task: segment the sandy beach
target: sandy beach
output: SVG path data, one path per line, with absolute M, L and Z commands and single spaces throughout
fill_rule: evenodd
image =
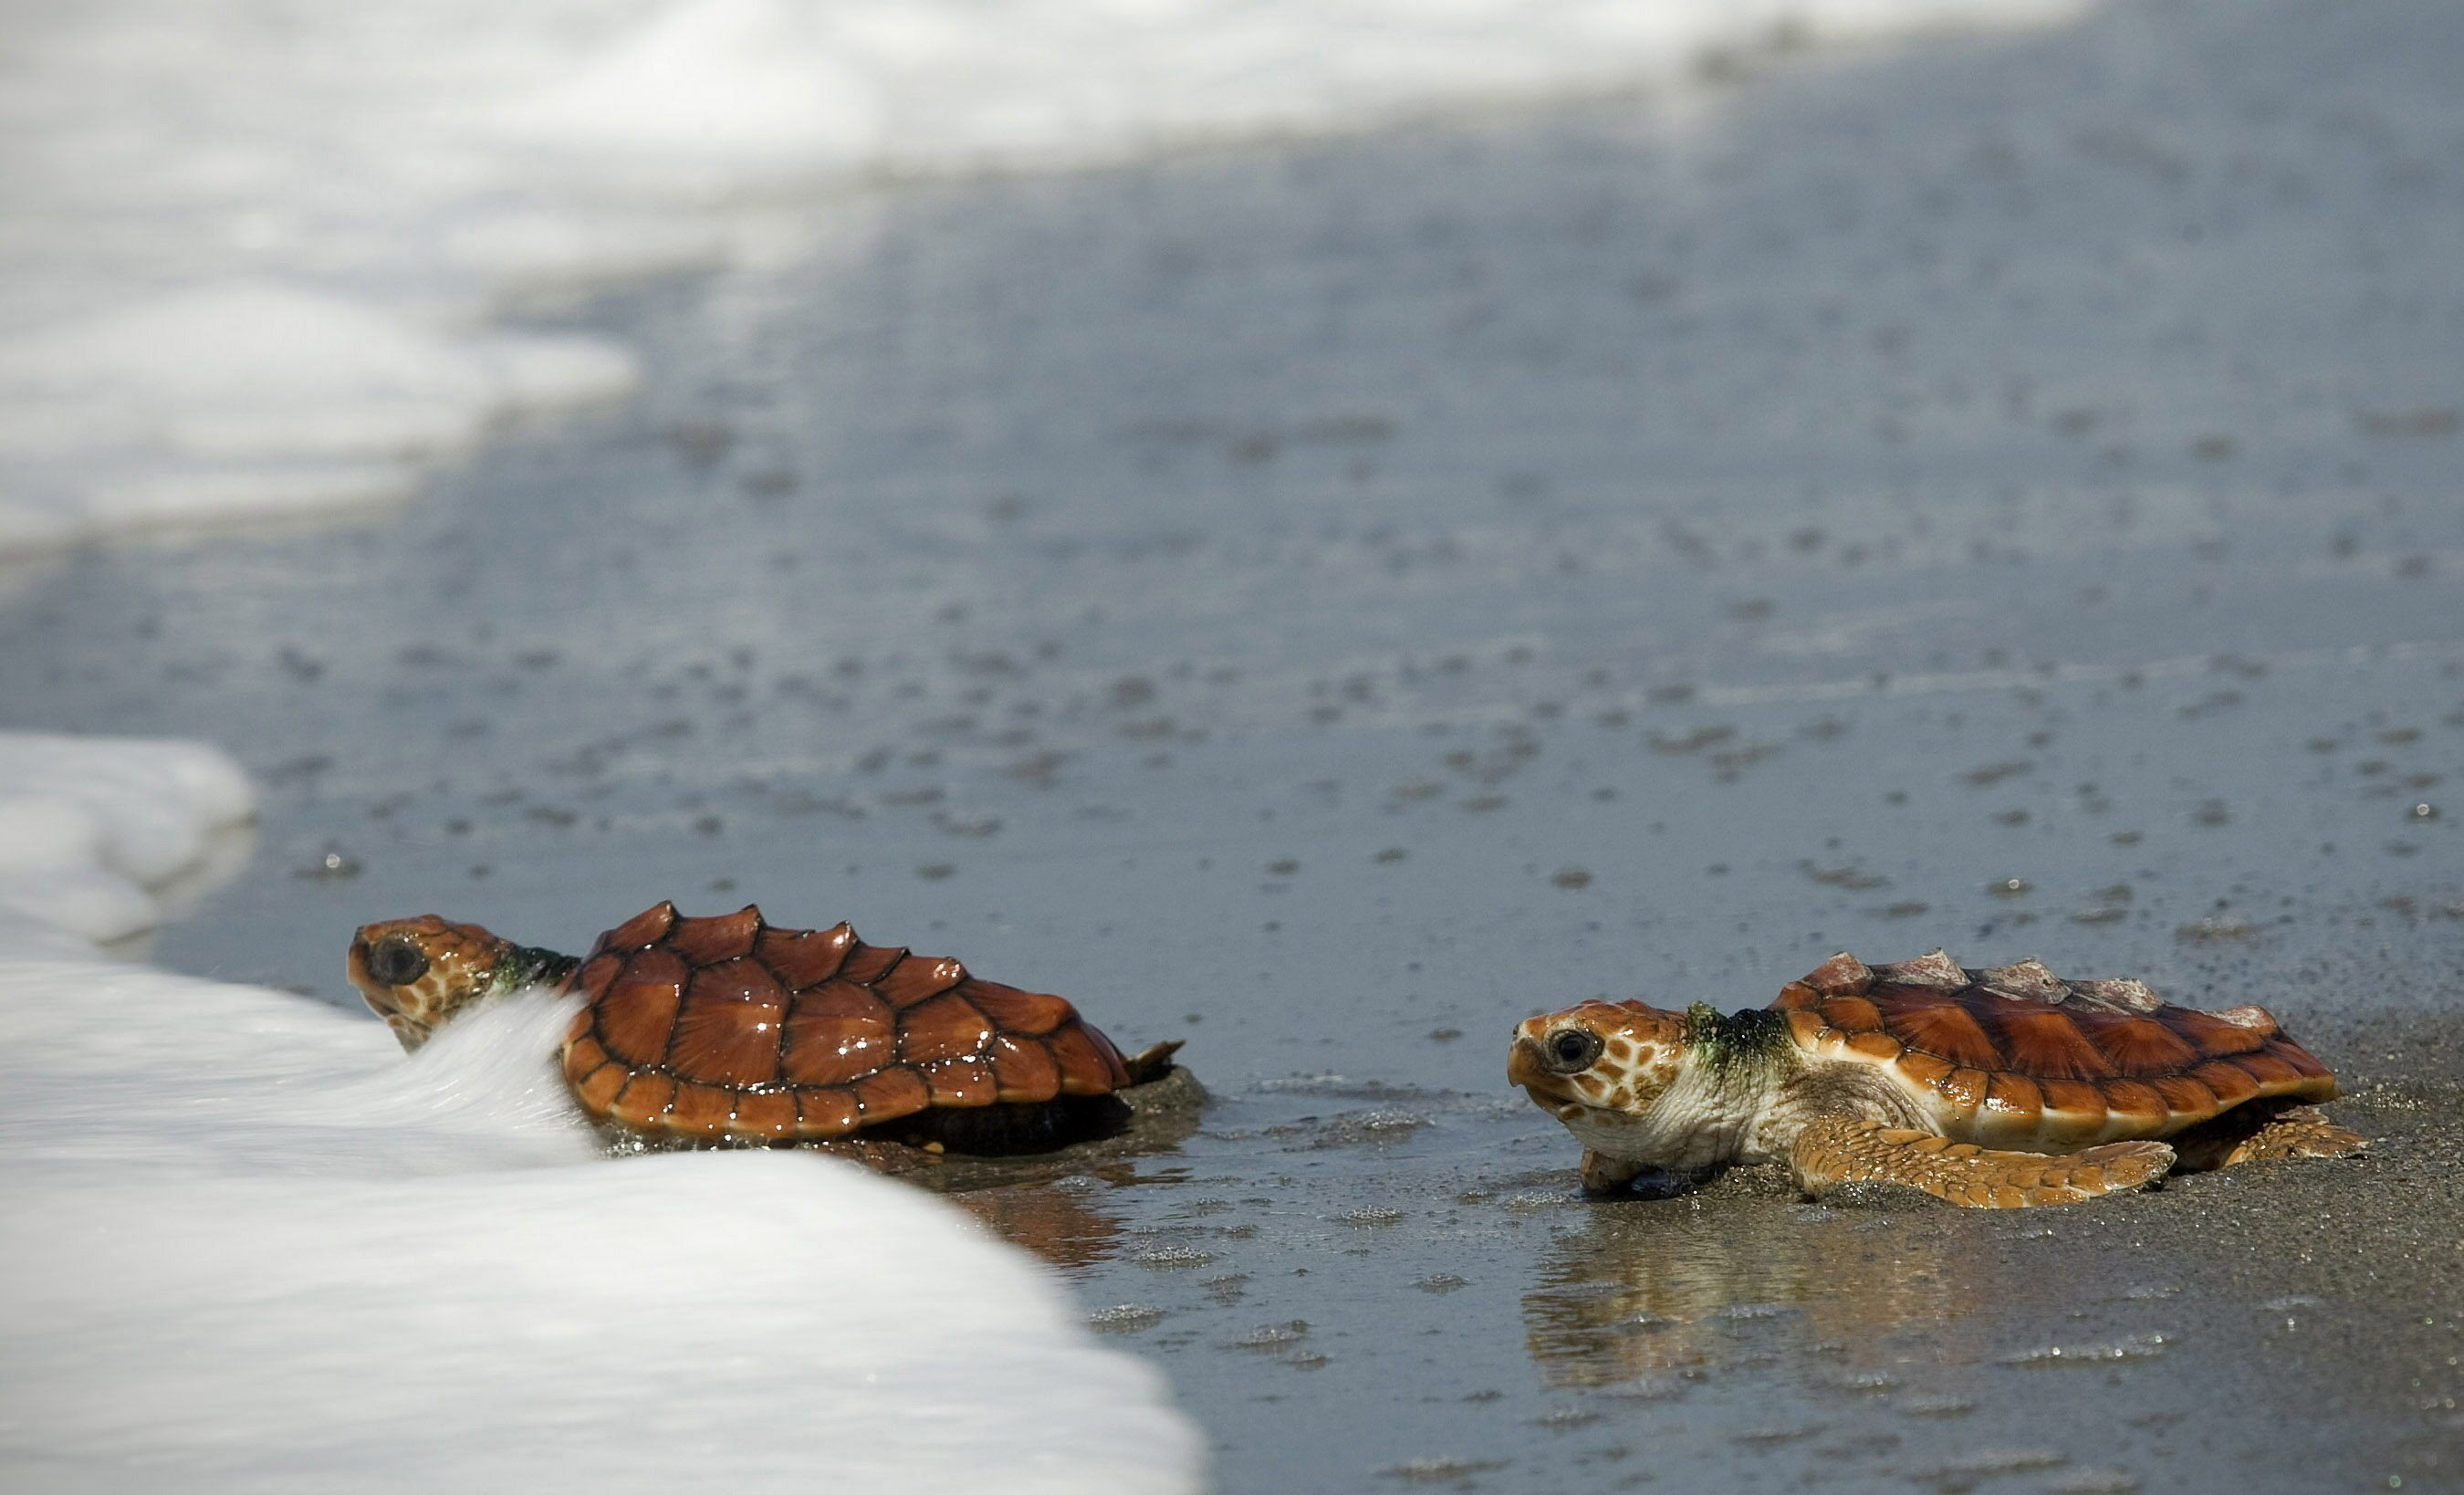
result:
M 342 942 L 363 920 L 432 911 L 569 950 L 654 900 L 858 930 L 1075 1000 L 1127 1044 L 1177 1037 L 1213 1098 L 1193 1133 L 1162 1151 L 1066 1157 L 951 1199 L 1044 1259 L 1108 1348 L 1144 1358 L 1204 1434 L 1221 1490 L 1754 1488 L 2219 1492 L 2463 1487 L 2464 802 L 2464 11 L 2172 0 L 2024 34 L 1757 55 L 1707 87 L 1460 112 L 1403 127 L 1162 155 L 1096 169 L 877 186 L 794 228 L 803 252 L 618 291 L 536 328 L 636 349 L 641 394 L 599 413 L 509 431 L 393 514 L 333 526 L 138 541 L 14 562 L 0 583 L 0 726 L 215 740 L 259 786 L 239 870 L 127 955 L 343 1006 Z M 1593 995 L 1751 1007 L 1839 948 L 1889 961 L 1942 946 L 1972 967 L 2038 956 L 2066 977 L 2137 977 L 2187 1005 L 2261 1001 L 2345 1080 L 2335 1116 L 2376 1139 L 2362 1159 L 2238 1169 L 2061 1211 L 1969 1212 L 1890 1199 L 1811 1206 L 1748 1172 L 1669 1198 L 1581 1198 L 1573 1139 L 1503 1083 L 1515 1022 Z

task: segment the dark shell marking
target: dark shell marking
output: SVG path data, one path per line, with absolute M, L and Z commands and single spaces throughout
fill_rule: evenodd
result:
M 565 985 L 586 1000 L 568 1031 L 561 1065 L 574 1092 L 593 1117 L 636 1131 L 692 1138 L 778 1142 L 832 1139 L 937 1107 L 969 1108 L 1109 1094 L 1132 1083 L 1116 1047 L 1061 998 L 979 980 L 955 960 L 863 943 L 846 923 L 819 932 L 770 928 L 754 906 L 722 917 L 688 918 L 664 902 L 602 935 Z
M 2069 1149 L 2116 1138 L 2167 1136 L 2252 1100 L 2325 1101 L 2337 1096 L 2337 1085 L 2325 1066 L 2279 1031 L 2272 1015 L 2251 1004 L 2213 1013 L 2170 1005 L 2139 981 L 2064 981 L 2036 962 L 1968 971 L 1938 952 L 1920 960 L 1871 968 L 1843 954 L 1785 989 L 1771 1006 L 1785 1014 L 1794 1042 L 1809 1054 L 1886 1066 L 1915 1089 L 1929 1090 L 1944 1132 L 1991 1146 Z

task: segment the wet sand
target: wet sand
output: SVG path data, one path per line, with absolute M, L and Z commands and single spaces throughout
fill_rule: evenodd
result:
M 247 870 L 159 940 L 166 963 L 342 1000 L 341 945 L 359 921 L 429 909 L 568 947 L 657 898 L 858 929 L 1073 998 L 1126 1044 L 1177 1036 L 1216 1098 L 1185 1141 L 1028 1170 L 968 1205 L 1058 1264 L 1099 1323 L 1155 1358 L 1217 1444 L 1224 1489 L 1589 1486 L 2233 1490 L 2454 1485 L 2463 1467 L 2457 958 L 2464 954 L 2464 216 L 2453 11 L 2375 6 L 2322 33 L 2290 5 L 2125 6 L 2062 34 L 1789 63 L 1683 111 L 1619 101 L 1104 173 L 886 191 L 816 230 L 816 253 L 595 307 L 660 370 L 639 407 L 595 423 L 517 435 L 385 523 L 96 552 L 8 577 L 0 715 L 17 725 L 217 737 L 266 782 L 267 815 Z M 2381 1139 L 2365 1160 L 2245 1169 L 2066 1211 L 1804 1206 L 1747 1175 L 1671 1199 L 1579 1200 L 1572 1139 L 1502 1086 L 1505 1036 L 1524 1014 L 1597 994 L 1751 1006 L 1839 947 L 1891 960 L 1943 945 L 1972 966 L 2038 955 L 2064 976 L 2136 976 L 2194 1005 L 2262 1000 L 2349 1081 L 2338 1116 Z

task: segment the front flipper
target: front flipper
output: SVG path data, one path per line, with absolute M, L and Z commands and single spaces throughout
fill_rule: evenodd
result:
M 1594 1150 L 1586 1149 L 1582 1157 L 1580 1177 L 1582 1188 L 1590 1194 L 1612 1194 L 1622 1190 L 1647 1169 L 1645 1164 L 1609 1156 Z
M 1815 1198 L 1838 1182 L 1864 1180 L 1908 1186 L 1962 1206 L 1999 1208 L 2068 1203 L 2144 1186 L 2162 1176 L 2174 1162 L 2173 1149 L 2155 1141 L 2117 1142 L 2064 1155 L 1991 1151 L 1925 1132 L 1883 1127 L 1870 1120 L 1840 1116 L 1815 1119 L 1803 1130 L 1791 1151 L 1791 1163 L 1800 1189 Z

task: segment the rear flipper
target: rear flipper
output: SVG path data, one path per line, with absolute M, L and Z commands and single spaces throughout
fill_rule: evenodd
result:
M 1132 1086 L 1149 1085 L 1164 1078 L 1176 1068 L 1173 1056 L 1184 1045 L 1185 1040 L 1172 1040 L 1155 1044 L 1133 1056 L 1124 1056 L 1124 1062 Z
M 2173 1165 L 2174 1150 L 2160 1141 L 2115 1142 L 2067 1155 L 1991 1151 L 1925 1132 L 1883 1127 L 1867 1119 L 1841 1116 L 1817 1119 L 1807 1126 L 1792 1148 L 1791 1162 L 1798 1185 L 1809 1197 L 1817 1198 L 1837 1182 L 1864 1180 L 1907 1186 L 1962 1206 L 2002 1208 L 2068 1203 L 2145 1186 L 2162 1176 Z
M 2314 1106 L 2294 1106 L 2271 1110 L 2246 1104 L 2170 1138 L 2183 1172 L 2205 1171 L 2245 1162 L 2351 1155 L 2366 1147 L 2368 1141 L 2358 1133 L 2329 1123 Z

